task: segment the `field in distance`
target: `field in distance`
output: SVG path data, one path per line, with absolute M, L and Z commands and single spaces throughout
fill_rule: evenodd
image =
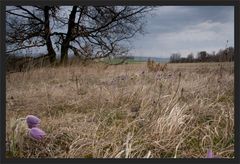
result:
M 72 65 L 68 67 L 46 68 L 33 69 L 29 71 L 6 74 L 6 121 L 7 157 L 36 158 L 40 157 L 45 158 L 205 158 L 208 148 L 212 150 L 216 156 L 224 158 L 234 158 L 234 71 L 232 62 L 218 63 L 192 63 L 168 64 L 165 71 L 153 72 L 148 71 L 147 64 L 143 62 L 138 64 L 111 65 L 107 67 L 102 63 L 83 66 Z M 23 133 L 16 132 L 14 136 L 12 130 L 16 119 L 24 117 L 30 114 L 36 115 L 42 120 L 41 127 L 47 134 L 45 139 L 40 142 L 32 140 Z

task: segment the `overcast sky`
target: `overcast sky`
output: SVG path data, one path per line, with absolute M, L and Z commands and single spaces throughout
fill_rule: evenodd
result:
M 219 49 L 224 49 L 228 40 L 227 46 L 234 46 L 234 6 L 161 6 L 155 8 L 145 19 L 146 22 L 144 26 L 145 31 L 145 35 L 138 35 L 132 39 L 131 46 L 130 55 L 136 56 L 157 57 L 168 58 L 173 53 L 181 53 L 182 57 L 186 56 L 192 52 L 196 56 L 197 52 L 202 51 L 206 51 L 210 53 L 219 51 Z M 46 51 L 46 47 L 37 49 L 42 51 Z
M 185 56 L 193 51 L 194 56 L 198 52 L 204 50 L 208 52 L 216 52 L 220 49 L 224 49 L 228 39 L 228 46 L 234 46 L 234 6 L 163 6 L 155 9 L 152 15 L 147 17 L 147 22 L 145 26 L 146 34 L 136 36 L 132 42 L 133 49 L 129 52 L 135 56 L 169 57 L 173 53 L 178 52 Z

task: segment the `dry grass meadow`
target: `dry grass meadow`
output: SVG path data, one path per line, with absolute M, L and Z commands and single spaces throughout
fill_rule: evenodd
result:
M 129 64 L 105 67 L 100 64 L 91 64 L 87 66 L 76 66 L 32 69 L 26 72 L 11 73 L 6 75 L 6 88 L 7 94 L 6 101 L 6 138 L 7 158 L 15 157 L 26 158 L 205 158 L 208 149 L 212 149 L 216 156 L 224 158 L 234 158 L 234 152 L 234 76 L 233 63 L 207 63 L 169 64 L 164 72 L 149 72 L 146 63 L 139 64 Z M 41 127 L 47 134 L 43 141 L 36 141 L 29 138 L 24 131 L 24 126 L 14 127 L 17 119 L 25 117 L 30 114 L 38 116 L 41 120 Z

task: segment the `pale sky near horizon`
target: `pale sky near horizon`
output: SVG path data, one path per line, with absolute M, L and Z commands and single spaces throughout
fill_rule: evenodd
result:
M 146 34 L 144 36 L 138 35 L 132 42 L 133 49 L 130 51 L 133 56 L 141 56 L 164 57 L 169 57 L 173 53 L 177 52 L 182 54 L 182 56 L 186 56 L 191 52 L 195 55 L 200 51 L 204 50 L 210 53 L 214 51 L 216 52 L 220 49 L 224 49 L 228 40 L 227 46 L 234 46 L 234 6 L 161 6 L 155 9 L 153 16 L 148 16 L 147 21 L 145 28 Z

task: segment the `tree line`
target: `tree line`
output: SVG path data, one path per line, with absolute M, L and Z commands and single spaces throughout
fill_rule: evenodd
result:
M 205 51 L 201 51 L 197 53 L 196 57 L 194 57 L 193 53 L 188 54 L 187 57 L 181 57 L 181 54 L 179 53 L 173 53 L 170 57 L 170 63 L 184 63 L 201 62 L 229 62 L 234 61 L 234 49 L 233 47 L 229 47 L 222 50 L 220 49 L 216 54 L 215 52 L 209 53 Z

